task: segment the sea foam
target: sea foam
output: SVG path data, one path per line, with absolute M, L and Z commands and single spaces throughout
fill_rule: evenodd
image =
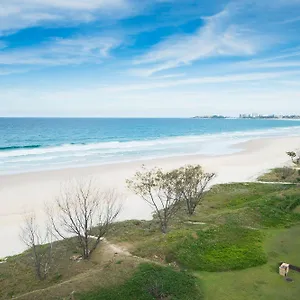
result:
M 247 131 L 224 132 L 213 134 L 192 135 L 151 139 L 127 141 L 115 141 L 92 143 L 73 143 L 44 147 L 37 145 L 13 146 L 0 149 L 0 157 L 1 173 L 5 173 L 26 172 L 34 170 L 61 168 L 75 166 L 81 166 L 97 164 L 104 164 L 146 159 L 184 155 L 200 154 L 213 155 L 227 154 L 239 151 L 234 145 L 253 139 L 281 136 L 295 136 L 300 134 L 300 126 L 294 127 L 286 127 Z

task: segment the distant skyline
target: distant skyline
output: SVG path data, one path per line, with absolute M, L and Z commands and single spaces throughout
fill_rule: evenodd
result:
M 0 116 L 115 117 L 187 117 L 216 114 L 236 116 L 243 112 L 266 114 L 300 114 L 300 0 L 214 0 L 85 0 L 2 0 L 0 4 Z

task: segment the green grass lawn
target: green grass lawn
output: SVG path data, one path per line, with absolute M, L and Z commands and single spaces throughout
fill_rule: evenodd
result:
M 268 263 L 265 265 L 244 270 L 219 273 L 205 272 L 200 272 L 196 273 L 202 284 L 204 291 L 205 299 L 209 300 L 213 299 L 224 300 L 278 300 L 282 299 L 291 300 L 298 300 L 300 293 L 300 273 L 292 271 L 287 275 L 295 281 L 290 283 L 285 281 L 283 277 L 279 276 L 278 271 L 278 263 L 283 261 L 300 267 L 300 257 L 299 253 L 300 245 L 300 226 L 296 226 L 288 229 L 276 230 L 268 230 L 266 233 L 267 237 L 264 244 L 264 247 L 268 257 Z
M 263 236 L 260 231 L 250 229 L 246 228 L 226 225 L 227 226 L 213 227 L 207 230 L 201 230 L 186 235 L 170 246 L 169 253 L 178 264 L 190 270 L 224 271 L 248 268 L 266 263 L 266 256 L 263 250 L 262 244 Z

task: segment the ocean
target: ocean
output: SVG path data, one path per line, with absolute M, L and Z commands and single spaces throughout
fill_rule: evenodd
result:
M 199 154 L 210 155 L 219 155 L 233 153 L 241 150 L 233 146 L 239 143 L 258 138 L 284 136 L 300 136 L 300 121 L 274 120 L 224 119 L 139 119 L 105 118 L 0 118 L 0 174 L 10 174 L 53 169 L 106 164 L 175 156 Z

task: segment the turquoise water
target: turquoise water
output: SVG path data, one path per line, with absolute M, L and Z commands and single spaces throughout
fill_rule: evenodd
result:
M 29 171 L 103 164 L 181 155 L 202 154 L 217 155 L 231 153 L 240 149 L 232 148 L 235 144 L 257 138 L 277 136 L 294 136 L 300 134 L 300 121 L 272 120 L 222 119 L 75 119 L 19 118 L 0 118 L 0 174 L 28 172 Z

